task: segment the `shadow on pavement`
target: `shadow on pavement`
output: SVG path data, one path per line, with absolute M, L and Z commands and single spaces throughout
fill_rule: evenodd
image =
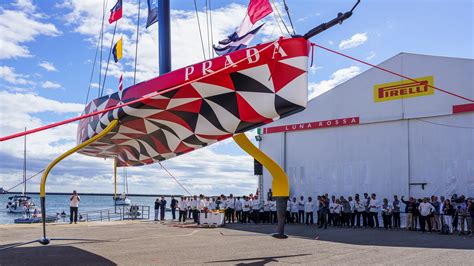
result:
M 458 249 L 465 249 L 474 250 L 474 237 L 454 235 L 442 235 L 436 232 L 430 233 L 426 233 L 407 231 L 403 229 L 397 230 L 386 230 L 382 228 L 376 229 L 354 228 L 340 228 L 328 227 L 328 229 L 319 229 L 315 226 L 299 225 L 287 225 L 285 228 L 286 233 L 291 237 L 303 238 L 305 239 L 359 245 L 402 247 L 427 248 Z M 269 235 L 276 231 L 276 225 L 259 225 L 225 224 L 227 229 L 264 234 Z M 229 238 L 233 235 L 227 235 Z
M 10 249 L 0 252 L 0 265 L 75 265 L 116 265 L 115 263 L 103 257 L 87 251 L 71 246 L 35 246 L 33 247 L 19 247 Z
M 312 255 L 310 254 L 298 254 L 296 255 L 275 256 L 266 257 L 250 258 L 243 258 L 228 260 L 210 261 L 205 263 L 216 263 L 237 262 L 242 262 L 235 265 L 264 265 L 271 262 L 279 262 L 278 258 L 279 259 L 283 258 L 298 257 Z M 244 263 L 241 261 L 252 261 L 254 262 Z

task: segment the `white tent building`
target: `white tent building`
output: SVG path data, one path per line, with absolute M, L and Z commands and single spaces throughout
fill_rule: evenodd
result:
M 376 193 L 380 199 L 384 197 L 391 199 L 394 194 L 417 197 L 435 195 L 450 196 L 454 193 L 474 196 L 474 103 L 430 88 L 427 83 L 470 99 L 474 99 L 474 60 L 401 53 L 378 65 L 415 79 L 420 83 L 405 80 L 394 75 L 372 68 L 308 102 L 307 108 L 302 112 L 267 125 L 259 130 L 261 135 L 260 148 L 282 166 L 289 176 L 291 196 L 315 196 L 323 194 L 348 196 L 357 193 Z M 260 187 L 266 193 L 271 186 L 271 175 L 264 169 Z

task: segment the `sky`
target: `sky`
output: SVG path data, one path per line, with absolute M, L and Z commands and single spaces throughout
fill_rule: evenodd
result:
M 82 112 L 90 85 L 90 100 L 98 95 L 100 53 L 90 82 L 98 38 L 102 20 L 102 0 L 46 0 L 42 1 L 22 0 L 13 1 L 1 0 L 0 8 L 0 135 L 3 136 L 76 116 Z M 474 58 L 473 38 L 474 32 L 474 5 L 472 0 L 439 1 L 429 0 L 410 1 L 406 0 L 363 0 L 349 20 L 313 38 L 313 42 L 367 61 L 373 64 L 378 64 L 401 52 L 468 58 Z M 254 193 L 257 187 L 257 177 L 253 175 L 253 159 L 242 151 L 230 139 L 172 159 L 163 163 L 192 194 L 243 194 Z M 100 192 L 111 193 L 113 189 L 113 161 L 78 155 L 73 155 L 56 166 L 48 178 L 47 191 L 68 192 L 74 189 L 84 192 Z M 171 0 L 172 62 L 174 69 L 204 60 L 193 0 Z M 317 48 L 314 54 L 314 64 L 309 70 L 309 97 L 314 98 L 368 69 L 367 66 Z M 118 63 L 110 62 L 104 88 L 105 94 L 118 90 L 118 77 L 124 73 L 124 88 L 133 85 L 138 0 L 123 0 L 123 18 L 118 22 L 115 40 L 119 36 L 123 38 L 124 58 Z M 44 168 L 58 155 L 75 145 L 77 122 L 27 136 L 27 176 L 32 175 Z M 212 36 L 208 35 L 204 0 L 196 0 L 207 58 L 210 43 L 215 43 L 234 31 L 244 17 L 248 1 L 227 1 L 211 0 Z M 312 28 L 335 17 L 336 13 L 348 11 L 356 1 L 349 0 L 287 0 L 295 32 L 302 35 Z M 141 0 L 136 76 L 138 82 L 159 76 L 157 24 L 145 29 L 147 12 L 146 1 Z M 130 193 L 185 194 L 181 187 L 157 164 L 148 166 L 128 168 L 127 173 Z M 23 162 L 23 138 L 0 142 L 0 187 L 8 188 L 21 182 Z M 288 36 L 276 11 L 262 21 L 266 23 L 252 44 L 274 40 L 281 36 Z M 102 72 L 105 73 L 114 27 L 106 21 L 102 56 Z M 286 25 L 291 28 L 281 0 L 271 0 Z M 39 176 L 28 182 L 28 191 L 39 191 Z M 115 0 L 107 0 L 106 20 Z M 119 170 L 119 183 L 123 181 L 124 170 Z M 250 138 L 256 133 L 249 132 Z

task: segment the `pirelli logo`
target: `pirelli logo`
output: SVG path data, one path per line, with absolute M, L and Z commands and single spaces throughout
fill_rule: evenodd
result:
M 381 102 L 385 101 L 396 100 L 404 98 L 408 98 L 421 96 L 434 95 L 434 88 L 429 86 L 434 86 L 434 76 L 427 76 L 425 77 L 417 78 L 415 79 L 417 82 L 410 80 L 405 80 L 401 81 L 374 85 L 374 102 Z

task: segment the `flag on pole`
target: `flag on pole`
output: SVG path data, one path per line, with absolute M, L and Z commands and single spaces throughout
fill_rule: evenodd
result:
M 244 19 L 241 23 L 237 31 L 238 36 L 242 36 L 250 30 L 256 22 L 262 19 L 268 15 L 273 12 L 271 5 L 269 0 L 250 0 L 249 7 L 248 5 L 247 13 Z
M 115 63 L 117 63 L 122 57 L 122 39 L 121 37 L 113 47 L 112 53 L 113 53 Z
M 148 8 L 148 15 L 146 27 L 147 28 L 158 21 L 158 0 L 147 0 Z
M 235 51 L 245 48 L 246 48 L 251 41 L 259 30 L 261 29 L 264 24 L 262 24 L 253 30 L 240 37 L 238 36 L 236 32 L 235 32 L 226 39 L 222 41 L 219 41 L 219 46 L 213 46 L 215 51 L 217 55 L 222 55 Z
M 123 78 L 123 74 L 121 74 L 119 81 L 119 91 L 122 91 L 123 85 L 123 81 L 122 83 Z
M 117 2 L 114 6 L 110 11 L 111 12 L 108 22 L 109 20 L 109 24 L 110 24 L 118 20 L 122 17 L 122 0 L 117 0 Z

